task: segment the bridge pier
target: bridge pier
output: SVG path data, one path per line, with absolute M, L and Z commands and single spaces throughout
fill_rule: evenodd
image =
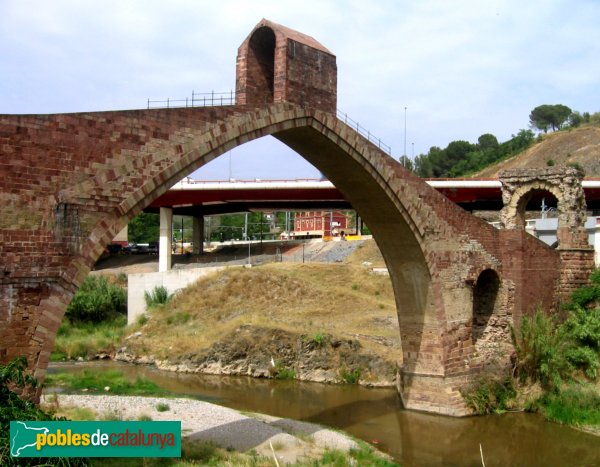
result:
M 173 236 L 172 231 L 172 226 L 173 212 L 172 208 L 162 207 L 160 209 L 159 252 L 159 272 L 169 271 L 172 266 L 172 240 Z
M 204 239 L 204 217 L 201 215 L 197 215 L 193 217 L 192 243 L 193 247 L 193 254 L 198 255 L 203 253 Z

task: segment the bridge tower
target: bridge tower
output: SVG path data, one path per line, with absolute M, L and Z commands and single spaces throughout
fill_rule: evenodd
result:
M 290 102 L 302 106 L 335 113 L 337 101 L 337 74 L 336 57 L 327 49 L 312 37 L 267 20 L 263 18 L 244 41 L 238 50 L 236 66 L 236 104 L 241 105 L 263 106 L 272 103 Z

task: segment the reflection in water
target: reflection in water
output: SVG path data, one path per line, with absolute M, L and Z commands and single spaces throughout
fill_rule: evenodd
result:
M 290 381 L 278 381 L 239 377 L 179 374 L 161 371 L 148 367 L 123 364 L 97 363 L 51 365 L 50 372 L 63 371 L 76 372 L 90 367 L 98 371 L 117 367 L 131 379 L 140 376 L 150 379 L 163 388 L 177 394 L 183 394 L 237 409 L 308 421 L 339 428 L 369 442 L 376 442 L 378 448 L 388 452 L 404 466 L 481 466 L 479 443 L 483 448 L 486 466 L 562 466 L 573 465 L 600 466 L 600 438 L 545 421 L 536 415 L 519 413 L 500 416 L 453 418 L 403 410 L 395 389 L 370 389 L 352 385 L 338 386 Z

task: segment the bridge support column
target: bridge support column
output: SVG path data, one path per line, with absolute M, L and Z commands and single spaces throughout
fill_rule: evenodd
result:
M 193 234 L 192 238 L 193 248 L 193 254 L 199 255 L 203 253 L 204 227 L 204 217 L 201 215 L 193 217 Z
M 166 208 L 160 207 L 160 227 L 159 250 L 159 272 L 164 272 L 171 269 L 172 259 L 172 216 L 173 218 L 172 208 Z

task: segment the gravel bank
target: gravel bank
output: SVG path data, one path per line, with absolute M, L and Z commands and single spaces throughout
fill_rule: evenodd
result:
M 210 441 L 224 448 L 230 448 L 243 452 L 254 449 L 261 455 L 272 456 L 270 444 L 274 446 L 279 461 L 283 463 L 293 463 L 303 458 L 319 456 L 325 449 L 336 449 L 346 451 L 357 447 L 356 442 L 342 434 L 313 424 L 259 414 L 245 415 L 235 410 L 201 401 L 186 399 L 177 399 L 150 397 L 97 395 L 58 395 L 58 407 L 76 406 L 90 409 L 100 416 L 107 414 L 124 419 L 137 419 L 141 416 L 149 416 L 153 420 L 182 420 L 182 436 L 194 441 Z M 56 404 L 53 398 L 46 395 L 43 401 L 48 404 Z M 158 404 L 165 404 L 170 408 L 165 411 L 157 411 Z

